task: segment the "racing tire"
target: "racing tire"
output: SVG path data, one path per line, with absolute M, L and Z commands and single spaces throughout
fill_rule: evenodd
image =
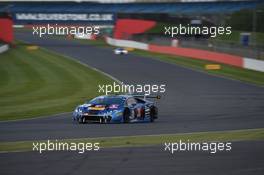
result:
M 125 108 L 124 112 L 123 113 L 123 119 L 124 123 L 129 123 L 130 121 L 130 112 L 128 108 Z
M 104 119 L 102 118 L 100 118 L 99 121 L 100 124 L 103 124 L 104 123 Z
M 78 119 L 78 121 L 81 125 L 82 124 L 86 123 L 86 121 L 85 117 L 82 117 Z
M 152 108 L 151 106 L 150 113 L 150 122 L 154 122 L 155 119 L 157 119 L 157 108 L 153 106 Z

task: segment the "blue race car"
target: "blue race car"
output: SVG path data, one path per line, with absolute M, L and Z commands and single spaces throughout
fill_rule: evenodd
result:
M 141 122 L 154 122 L 154 120 L 158 118 L 158 108 L 154 104 L 154 102 L 146 100 L 146 98 L 155 98 L 159 99 L 161 96 L 155 96 L 129 95 L 106 95 L 104 96 L 100 96 L 93 99 L 81 105 L 77 106 L 73 113 L 73 120 L 81 123 L 85 123 L 89 121 L 93 122 L 106 123 L 120 123 Z

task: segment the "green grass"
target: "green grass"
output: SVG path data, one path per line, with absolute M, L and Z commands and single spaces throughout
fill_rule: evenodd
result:
M 100 148 L 123 147 L 146 146 L 161 145 L 165 142 L 177 142 L 180 140 L 184 141 L 197 142 L 214 142 L 241 141 L 264 140 L 264 128 L 258 129 L 239 130 L 227 131 L 207 132 L 187 133 L 175 134 L 153 135 L 131 136 L 112 137 L 98 138 L 86 138 L 70 139 L 58 140 L 58 142 L 77 143 L 100 143 Z M 28 141 L 6 142 L 0 142 L 0 152 L 28 151 L 31 151 L 32 149 L 33 142 L 47 142 L 47 140 L 43 140 L 41 141 Z M 54 141 L 56 140 L 51 140 Z
M 0 120 L 10 120 L 28 118 L 47 115 L 64 112 L 71 112 L 75 106 L 87 99 L 89 99 L 98 95 L 98 84 L 103 84 L 112 82 L 111 79 L 77 62 L 57 54 L 55 54 L 43 49 L 33 50 L 27 50 L 27 46 L 19 44 L 16 47 L 0 55 Z

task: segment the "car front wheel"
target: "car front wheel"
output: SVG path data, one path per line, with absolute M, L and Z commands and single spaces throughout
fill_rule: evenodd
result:
M 80 117 L 78 120 L 79 123 L 82 124 L 86 123 L 86 121 L 85 117 Z

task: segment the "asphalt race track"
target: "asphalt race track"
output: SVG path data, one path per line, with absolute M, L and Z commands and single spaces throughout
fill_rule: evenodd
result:
M 231 152 L 221 152 L 214 154 L 210 154 L 206 152 L 177 152 L 172 155 L 169 153 L 164 151 L 162 147 L 144 147 L 104 149 L 100 151 L 81 154 L 74 152 L 48 152 L 40 154 L 36 152 L 29 152 L 1 154 L 0 159 L 0 173 L 6 175 L 12 175 L 18 173 L 22 175 L 35 174 L 44 175 L 48 174 L 65 175 L 77 175 L 81 174 L 96 175 L 100 174 L 115 175 L 133 174 L 142 175 L 150 174 L 157 175 L 168 175 L 175 174 L 186 175 L 190 174 L 213 175 L 211 174 L 218 175 L 228 174 L 237 175 L 262 175 L 264 171 L 263 160 L 264 148 L 264 142 L 234 142 Z
M 229 130 L 235 129 L 260 128 L 264 126 L 264 88 L 251 85 L 237 81 L 210 75 L 167 63 L 143 57 L 137 56 L 131 54 L 118 56 L 113 54 L 113 51 L 109 48 L 100 48 L 86 44 L 57 38 L 40 38 L 26 32 L 16 33 L 16 38 L 28 42 L 32 43 L 73 58 L 98 69 L 113 76 L 123 82 L 130 84 L 166 84 L 166 91 L 159 103 L 159 119 L 154 124 L 111 124 L 107 125 L 93 124 L 82 125 L 76 124 L 71 121 L 71 114 L 67 113 L 45 118 L 12 122 L 0 122 L 0 137 L 1 141 L 31 140 L 72 138 L 108 136 L 133 135 L 191 132 L 198 131 Z
M 155 134 L 223 130 L 254 128 L 262 128 L 264 124 L 264 88 L 199 72 L 147 58 L 133 55 L 116 56 L 110 48 L 101 48 L 66 40 L 52 38 L 46 39 L 35 37 L 28 33 L 17 33 L 16 38 L 39 45 L 53 51 L 66 55 L 111 75 L 123 82 L 131 84 L 166 84 L 166 91 L 159 103 L 159 118 L 155 123 L 141 124 L 91 124 L 81 125 L 71 122 L 71 113 L 60 114 L 43 118 L 0 123 L 0 141 L 36 140 L 89 137 Z M 81 154 L 74 152 L 45 152 L 41 154 L 37 152 L 25 152 L 1 153 L 0 160 L 0 174 L 28 174 L 87 174 L 91 175 L 96 174 L 120 175 L 127 174 L 182 174 L 200 174 L 204 175 L 219 174 L 246 175 L 250 174 L 259 175 L 264 173 L 263 165 L 264 141 L 244 141 L 242 142 L 232 142 L 232 152 L 220 152 L 212 155 L 206 152 L 177 152 L 173 155 L 164 151 L 164 146 L 123 148 L 102 149 L 97 152 L 88 152 Z

